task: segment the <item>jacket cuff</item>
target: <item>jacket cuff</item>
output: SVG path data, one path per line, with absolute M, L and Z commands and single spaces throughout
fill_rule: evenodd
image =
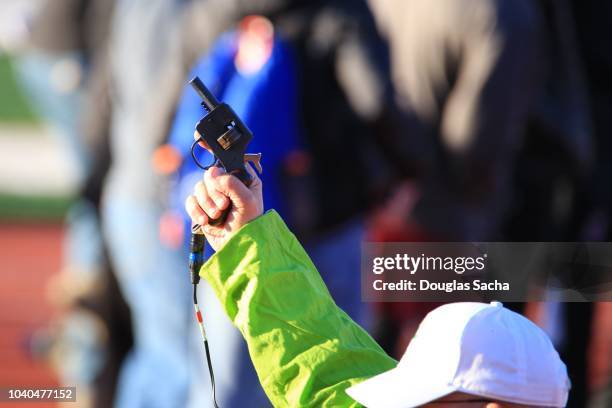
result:
M 267 253 L 273 256 L 270 252 L 281 248 L 281 240 L 286 240 L 293 235 L 277 212 L 274 210 L 270 210 L 245 225 L 233 235 L 220 250 L 210 257 L 200 270 L 200 276 L 207 280 L 221 301 L 225 303 L 224 297 L 228 292 L 229 286 L 233 286 L 240 277 L 250 273 L 255 273 L 260 268 L 250 268 L 250 264 L 261 262 L 261 257 Z

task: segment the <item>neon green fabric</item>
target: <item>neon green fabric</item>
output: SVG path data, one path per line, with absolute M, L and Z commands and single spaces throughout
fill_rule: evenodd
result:
M 359 405 L 344 392 L 347 388 L 370 377 L 395 367 L 397 362 L 388 356 L 367 333 L 336 306 L 319 274 L 301 245 L 276 212 L 270 211 L 243 227 L 201 268 L 200 275 L 209 282 L 231 320 L 239 328 L 247 342 L 250 354 L 264 390 L 275 407 L 351 407 Z M 338 254 L 338 261 L 342 262 L 342 254 Z M 360 279 L 356 272 L 355 279 Z

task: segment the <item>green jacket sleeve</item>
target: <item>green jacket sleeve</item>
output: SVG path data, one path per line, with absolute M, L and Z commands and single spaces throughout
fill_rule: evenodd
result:
M 217 253 L 201 268 L 200 275 L 209 282 L 229 317 L 241 332 L 247 343 L 251 357 L 263 388 L 275 407 L 297 407 L 308 406 L 342 407 L 359 406 L 344 392 L 347 388 L 365 379 L 395 367 L 397 362 L 386 355 L 376 342 L 335 304 L 315 267 L 296 238 L 288 229 L 276 212 L 270 211 L 245 226 Z M 343 254 L 338 254 L 340 263 Z M 355 279 L 360 279 L 356 272 Z

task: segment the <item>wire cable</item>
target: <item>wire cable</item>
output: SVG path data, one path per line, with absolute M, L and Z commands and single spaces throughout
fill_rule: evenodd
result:
M 214 408 L 219 408 L 216 399 L 216 390 L 213 367 L 212 364 L 211 355 L 207 338 L 205 329 L 203 323 L 202 315 L 199 309 L 197 298 L 197 283 L 193 283 L 193 300 L 196 317 L 200 330 L 204 344 L 206 356 L 207 363 L 211 382 L 212 392 L 212 400 Z

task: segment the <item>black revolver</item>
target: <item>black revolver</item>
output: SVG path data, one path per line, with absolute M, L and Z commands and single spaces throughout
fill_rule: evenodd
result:
M 253 162 L 259 172 L 261 172 L 260 158 L 262 154 L 247 154 L 246 150 L 249 143 L 253 139 L 253 134 L 237 115 L 229 105 L 219 102 L 197 76 L 189 82 L 202 99 L 202 105 L 208 113 L 195 125 L 201 139 L 196 142 L 203 140 L 211 150 L 216 160 L 213 165 L 223 167 L 227 173 L 235 176 L 243 182 L 246 186 L 250 186 L 252 180 L 245 166 L 247 161 Z M 229 206 L 218 219 L 208 221 L 212 225 L 220 225 L 224 223 L 230 209 Z

